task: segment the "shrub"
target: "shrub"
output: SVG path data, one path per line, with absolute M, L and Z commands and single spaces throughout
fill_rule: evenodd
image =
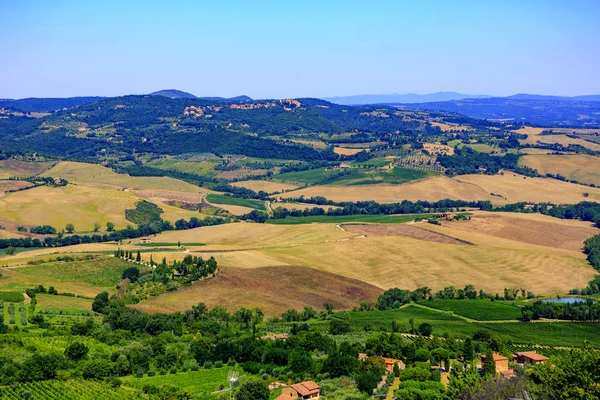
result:
M 156 375 L 156 371 L 152 370 L 149 370 L 147 374 L 150 378 L 151 377 Z
M 216 361 L 214 365 L 216 369 L 217 368 L 222 368 L 223 366 L 223 362 L 219 360 L 220 361 Z

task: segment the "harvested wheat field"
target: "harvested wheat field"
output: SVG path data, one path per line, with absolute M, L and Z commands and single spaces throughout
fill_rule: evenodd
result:
M 219 275 L 212 280 L 194 283 L 191 287 L 187 287 L 143 301 L 133 307 L 148 312 L 173 312 L 186 310 L 202 302 L 209 307 L 221 306 L 234 310 L 244 307 L 259 307 L 268 316 L 279 315 L 290 308 L 301 309 L 307 305 L 321 310 L 324 302 L 331 302 L 338 310 L 350 309 L 363 301 L 374 302 L 383 290 L 364 282 L 309 268 L 294 266 L 283 267 L 267 267 L 248 269 L 222 267 Z
M 456 181 L 474 185 L 478 187 L 487 193 L 493 193 L 500 196 L 509 203 L 523 202 L 551 202 L 557 204 L 574 204 L 582 201 L 591 200 L 600 201 L 600 189 L 596 188 L 592 188 L 580 185 L 547 178 L 531 178 L 508 171 L 504 171 L 503 174 L 495 175 L 462 175 L 455 178 Z M 584 193 L 588 193 L 588 197 L 584 197 Z
M 219 173 L 216 177 L 223 179 L 240 179 L 245 178 L 250 176 L 263 175 L 269 171 L 265 169 L 236 169 L 238 170 L 224 171 Z
M 524 156 L 519 159 L 519 164 L 538 170 L 540 174 L 545 175 L 549 173 L 555 175 L 559 174 L 570 180 L 574 180 L 584 183 L 591 183 L 600 186 L 600 157 L 579 155 L 532 155 Z
M 529 219 L 510 216 L 506 214 L 501 215 L 480 213 L 482 214 L 473 215 L 470 221 L 443 221 L 442 225 L 449 228 L 473 232 L 477 232 L 492 236 L 503 238 L 536 245 L 577 251 L 581 251 L 584 240 L 600 232 L 588 224 L 579 222 L 578 226 L 558 223 L 556 219 L 549 217 L 547 221 Z
M 400 236 L 427 241 L 459 245 L 466 245 L 470 243 L 442 234 L 426 230 L 412 224 L 345 224 L 341 227 L 348 231 L 362 235 L 369 236 Z
M 520 134 L 533 135 L 540 135 L 543 131 L 547 129 L 548 128 L 537 128 L 525 126 L 513 131 Z
M 199 204 L 201 203 L 203 198 L 204 198 L 204 194 L 200 193 L 179 192 L 175 191 L 161 190 L 150 190 L 138 190 L 134 191 L 135 195 L 147 200 L 152 201 L 156 200 L 164 202 L 171 201 L 179 201 L 188 203 Z M 210 193 L 217 193 L 212 191 L 206 190 Z
M 534 136 L 530 135 L 524 140 L 519 141 L 525 144 L 535 144 L 539 142 L 545 144 L 551 144 L 555 143 L 567 146 L 571 144 L 576 145 L 580 145 L 589 149 L 596 151 L 600 151 L 600 144 L 594 143 L 581 139 L 577 139 L 569 137 L 565 135 L 544 135 Z
M 365 201 L 372 200 L 382 203 L 393 203 L 405 200 L 415 201 L 419 200 L 436 201 L 444 199 L 481 200 L 489 200 L 496 204 L 506 204 L 504 200 L 498 197 L 491 196 L 489 191 L 484 190 L 480 187 L 468 182 L 463 182 L 444 176 L 436 176 L 416 181 L 398 185 L 389 185 L 385 184 L 352 186 L 335 186 L 331 185 L 315 186 L 283 194 L 281 197 L 296 198 L 302 195 L 306 197 L 322 196 L 334 201 Z
M 232 183 L 233 186 L 242 187 L 253 190 L 256 192 L 263 191 L 270 194 L 272 193 L 290 191 L 298 188 L 300 186 L 290 183 L 284 182 L 280 182 L 265 180 L 249 180 L 247 181 L 243 181 Z
M 368 149 L 353 148 L 341 147 L 334 147 L 333 151 L 337 154 L 342 155 L 353 155 L 358 153 L 364 150 L 368 151 Z
M 7 219 L 19 224 L 30 225 L 50 225 L 60 230 L 68 223 L 73 223 L 78 231 L 91 231 L 95 223 L 99 223 L 104 228 L 107 222 L 113 222 L 117 229 L 124 228 L 132 223 L 125 219 L 125 210 L 133 208 L 140 199 L 131 192 L 115 190 L 105 190 L 92 187 L 70 185 L 63 187 L 54 188 L 46 186 L 42 186 L 23 191 L 9 193 L 0 199 L 0 218 Z M 173 222 L 181 218 L 189 218 L 193 216 L 199 216 L 197 212 L 189 211 L 159 203 L 158 205 L 164 210 L 163 219 Z
M 33 186 L 33 184 L 29 182 L 25 181 L 7 180 L 0 180 L 0 197 L 2 196 L 7 192 L 18 190 L 26 188 Z
M 507 287 L 525 287 L 537 294 L 551 295 L 565 293 L 574 287 L 584 287 L 596 273 L 586 260 L 572 251 L 546 251 L 547 247 L 538 246 L 525 248 L 510 247 L 519 242 L 496 239 L 497 244 L 470 246 L 439 243 L 398 236 L 359 238 L 326 243 L 304 245 L 300 248 L 285 247 L 264 249 L 266 254 L 292 265 L 302 265 L 364 281 L 385 289 L 396 287 L 412 290 L 425 285 L 435 290 L 452 285 L 460 288 L 470 283 L 488 292 L 501 293 Z
M 21 177 L 21 178 L 35 176 L 52 167 L 56 162 L 27 162 L 15 160 L 0 160 L 0 178 Z
M 341 231 L 333 224 L 283 225 L 247 223 L 240 222 L 215 226 L 197 228 L 183 231 L 170 231 L 157 235 L 154 242 L 168 242 L 175 243 L 179 241 L 183 243 L 192 243 L 197 242 L 207 244 L 207 249 L 254 249 L 278 246 L 295 246 L 308 243 L 319 243 L 331 240 L 337 240 L 354 236 L 350 233 Z
M 72 162 L 59 162 L 56 166 L 55 166 L 41 175 L 44 176 L 58 177 L 63 178 L 72 183 L 84 184 L 89 186 L 107 189 L 127 189 L 138 190 L 149 189 L 164 190 L 197 193 L 207 193 L 208 191 L 202 188 L 177 179 L 166 177 L 134 177 L 124 174 L 118 174 L 108 168 L 95 164 Z

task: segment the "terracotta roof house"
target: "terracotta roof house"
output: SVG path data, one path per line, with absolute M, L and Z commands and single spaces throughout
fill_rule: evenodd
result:
M 289 334 L 285 333 L 281 334 L 268 334 L 261 337 L 262 340 L 281 340 L 285 341 L 289 336 Z
M 509 368 L 508 363 L 508 358 L 501 355 L 497 353 L 493 353 L 493 358 L 496 364 L 496 372 L 497 374 L 501 374 L 505 376 L 508 374 L 512 374 L 512 369 Z M 485 355 L 481 355 L 482 363 L 485 359 Z
M 311 381 L 305 381 L 289 386 L 283 387 L 282 394 L 274 400 L 295 400 L 299 398 L 304 399 L 320 399 L 320 387 L 315 382 Z
M 405 364 L 400 360 L 392 358 L 388 358 L 382 357 L 385 363 L 387 373 L 392 373 L 394 365 L 397 364 L 400 370 L 402 370 L 406 368 Z M 365 353 L 359 353 L 358 355 L 359 361 L 363 361 L 370 357 Z
M 512 354 L 516 362 L 520 364 L 526 364 L 535 365 L 539 363 L 543 362 L 549 359 L 549 358 L 534 351 L 530 351 L 526 352 L 516 352 Z

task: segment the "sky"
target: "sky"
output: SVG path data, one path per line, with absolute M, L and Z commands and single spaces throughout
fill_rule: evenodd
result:
M 313 1 L 309 0 L 247 1 L 171 1 L 0 0 L 0 98 L 140 95 L 169 87 L 186 91 L 198 96 L 233 96 L 245 94 L 255 98 L 324 97 L 366 94 L 415 93 L 422 94 L 443 91 L 501 96 L 522 93 L 562 95 L 600 94 L 600 1 L 596 0 L 436 0 Z

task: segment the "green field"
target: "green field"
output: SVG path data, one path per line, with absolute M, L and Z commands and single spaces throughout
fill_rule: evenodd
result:
M 240 373 L 240 384 L 251 378 L 251 376 L 246 375 L 241 368 L 235 367 L 223 366 L 222 368 L 202 369 L 197 371 L 181 372 L 176 374 L 156 375 L 152 377 L 145 376 L 142 378 L 137 378 L 130 376 L 122 377 L 123 386 L 134 388 L 141 388 L 145 385 L 151 384 L 156 386 L 167 384 L 176 386 L 191 393 L 194 398 L 206 394 L 219 390 L 223 387 L 228 387 L 227 377 L 230 371 L 235 370 Z
M 69 262 L 61 262 L 57 261 L 28 266 L 18 269 L 19 273 L 34 276 L 37 278 L 48 278 L 55 281 L 64 282 L 80 282 L 100 287 L 112 288 L 121 281 L 122 272 L 131 265 L 125 261 L 111 257 L 100 257 L 95 259 Z
M 16 247 L 15 249 L 14 247 L 15 253 L 15 254 L 22 253 L 28 251 L 41 249 L 39 248 L 31 247 L 27 248 L 21 247 Z M 6 255 L 6 249 L 0 249 L 0 256 Z
M 205 197 L 207 201 L 213 204 L 221 204 L 228 205 L 241 206 L 251 208 L 262 211 L 266 211 L 266 207 L 264 201 L 249 199 L 244 199 L 223 195 L 213 194 L 209 194 Z
M 300 184 L 308 185 L 312 185 L 320 182 L 324 180 L 340 174 L 341 170 L 337 169 L 327 168 L 319 168 L 303 171 L 290 172 L 276 175 L 273 176 L 273 180 L 278 181 L 290 182 Z
M 361 162 L 352 162 L 352 166 L 364 167 L 375 167 L 373 168 L 382 167 L 390 164 L 392 160 L 384 158 L 374 158 L 367 161 Z
M 484 321 L 497 320 L 510 320 L 522 318 L 521 312 L 519 307 L 499 302 L 494 302 L 487 300 L 474 300 L 465 299 L 461 300 L 434 300 L 419 302 L 425 306 L 453 312 L 459 315 L 476 320 Z
M 324 216 L 289 217 L 282 219 L 273 219 L 267 220 L 267 223 L 272 224 L 299 224 L 322 223 L 341 223 L 358 222 L 381 223 L 405 223 L 419 218 L 424 219 L 432 216 L 434 214 L 404 215 L 400 216 L 390 215 L 372 215 L 354 215 L 332 216 Z
M 17 303 L 24 300 L 24 296 L 21 292 L 11 291 L 4 291 L 0 292 L 0 301 L 3 301 L 9 303 Z
M 167 170 L 173 170 L 187 173 L 191 173 L 201 175 L 216 175 L 214 168 L 218 163 L 216 160 L 214 161 L 205 160 L 201 161 L 181 160 L 170 157 L 165 157 L 150 161 L 147 165 L 151 167 Z
M 400 184 L 428 177 L 432 175 L 429 173 L 405 168 L 395 167 L 391 170 L 387 171 L 376 170 L 372 171 L 356 170 L 339 178 L 328 181 L 327 184 L 344 186 L 382 184 Z

